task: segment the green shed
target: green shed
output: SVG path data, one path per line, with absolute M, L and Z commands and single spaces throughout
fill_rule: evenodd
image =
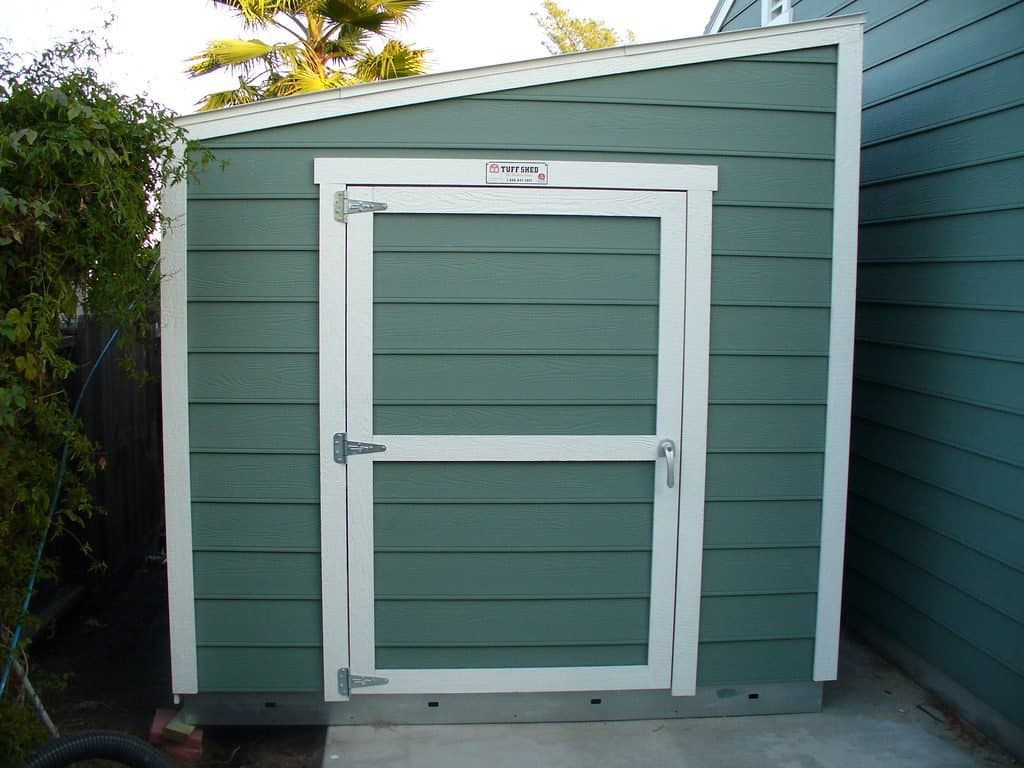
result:
M 180 124 L 226 163 L 167 191 L 163 209 L 176 222 L 165 238 L 162 313 L 166 502 L 173 689 L 194 721 L 208 723 L 462 722 L 605 719 L 808 711 L 820 708 L 822 682 L 836 678 L 848 465 L 860 134 L 862 21 L 853 17 L 591 52 L 360 86 L 186 116 Z

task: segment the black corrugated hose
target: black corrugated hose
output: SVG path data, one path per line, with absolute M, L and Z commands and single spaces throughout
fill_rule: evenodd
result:
M 130 768 L 173 768 L 172 764 L 165 755 L 139 738 L 115 731 L 91 730 L 68 735 L 52 741 L 43 747 L 24 764 L 24 768 L 63 768 L 85 760 L 100 759 L 111 761 Z

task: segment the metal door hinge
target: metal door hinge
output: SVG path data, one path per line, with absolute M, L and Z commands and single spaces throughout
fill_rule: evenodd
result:
M 345 192 L 336 192 L 334 202 L 334 210 L 335 220 L 347 224 L 349 214 L 382 211 L 387 209 L 386 203 L 353 199 L 349 198 Z
M 389 682 L 388 678 L 357 675 L 350 674 L 349 668 L 339 668 L 337 676 L 338 686 L 338 693 L 342 696 L 350 696 L 351 689 L 385 685 Z
M 333 438 L 333 458 L 336 463 L 347 464 L 347 456 L 382 452 L 386 451 L 386 446 L 381 444 L 366 443 L 348 440 L 346 433 L 336 433 Z

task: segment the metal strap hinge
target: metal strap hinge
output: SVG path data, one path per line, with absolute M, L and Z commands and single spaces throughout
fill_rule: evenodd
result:
M 342 696 L 350 696 L 351 689 L 385 685 L 389 682 L 388 678 L 357 675 L 350 674 L 349 668 L 339 668 L 337 677 L 338 681 L 338 693 Z
M 387 209 L 386 203 L 371 201 L 353 199 L 349 198 L 345 192 L 336 192 L 334 202 L 334 210 L 335 220 L 340 222 L 347 223 L 349 214 L 382 211 Z
M 382 444 L 367 443 L 348 440 L 346 433 L 336 433 L 333 438 L 333 458 L 336 463 L 347 464 L 347 456 L 382 452 L 386 451 L 386 446 Z

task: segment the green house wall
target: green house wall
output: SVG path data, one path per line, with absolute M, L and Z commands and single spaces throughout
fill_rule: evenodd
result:
M 795 22 L 846 13 L 866 13 L 860 251 L 845 612 L 849 625 L 867 622 L 890 634 L 1020 726 L 1024 724 L 1024 196 L 1024 4 L 1018 0 L 926 0 L 793 0 Z M 760 2 L 742 1 L 728 12 L 725 31 L 760 25 Z
M 205 142 L 228 167 L 208 169 L 188 190 L 189 402 L 199 691 L 321 691 L 317 422 L 317 302 L 338 299 L 317 296 L 317 189 L 313 183 L 313 158 L 338 156 L 499 157 L 718 165 L 720 189 L 714 196 L 710 398 L 699 685 L 810 681 L 812 676 L 824 445 L 831 264 L 836 50 L 822 48 L 562 83 L 380 111 L 225 137 Z

